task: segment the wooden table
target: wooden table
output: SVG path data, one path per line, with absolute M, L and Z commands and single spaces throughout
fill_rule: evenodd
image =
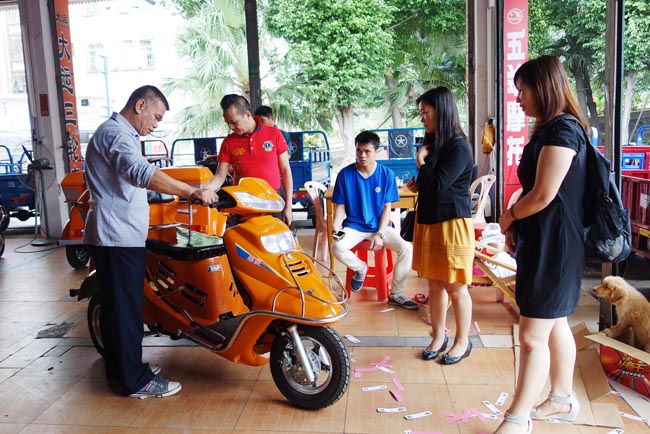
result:
M 332 253 L 331 247 L 332 245 L 332 231 L 334 210 L 336 205 L 332 201 L 333 187 L 329 187 L 324 195 L 326 204 L 325 206 L 326 210 L 328 242 L 328 246 L 330 261 L 330 268 L 334 269 L 335 263 L 335 259 Z M 398 201 L 392 203 L 392 208 L 397 209 L 402 209 L 413 210 L 415 207 L 417 199 L 417 193 L 413 193 L 404 186 L 399 186 L 398 190 L 400 198 Z

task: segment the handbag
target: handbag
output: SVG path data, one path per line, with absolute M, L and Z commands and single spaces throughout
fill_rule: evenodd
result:
M 411 242 L 413 241 L 415 224 L 416 224 L 416 215 L 417 203 L 416 201 L 415 209 L 407 212 L 402 224 L 400 232 L 401 237 L 405 240 Z

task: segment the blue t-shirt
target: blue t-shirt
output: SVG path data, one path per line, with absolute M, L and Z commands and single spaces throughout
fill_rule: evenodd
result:
M 393 170 L 377 162 L 375 170 L 368 178 L 364 178 L 352 163 L 341 170 L 337 177 L 332 198 L 332 203 L 345 205 L 346 218 L 343 223 L 343 227 L 348 227 L 363 232 L 376 232 L 383 209 L 385 203 L 391 203 L 400 200 Z

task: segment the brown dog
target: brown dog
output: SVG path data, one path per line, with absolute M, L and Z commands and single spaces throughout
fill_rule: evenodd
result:
M 619 276 L 606 276 L 600 285 L 593 290 L 597 296 L 607 298 L 616 308 L 616 312 L 618 316 L 618 321 L 616 325 L 610 328 L 604 330 L 606 335 L 613 338 L 617 338 L 627 331 L 630 326 L 633 330 L 640 348 L 647 352 L 650 352 L 650 303 L 645 296 Z

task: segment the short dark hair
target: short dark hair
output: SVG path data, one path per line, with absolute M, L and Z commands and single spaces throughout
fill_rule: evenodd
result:
M 125 106 L 126 107 L 134 106 L 138 100 L 143 99 L 148 101 L 155 100 L 160 100 L 165 106 L 166 110 L 170 110 L 169 104 L 166 98 L 162 92 L 156 87 L 151 85 L 145 85 L 136 89 L 130 96 Z
M 261 105 L 255 110 L 254 114 L 255 116 L 268 117 L 266 118 L 273 116 L 273 112 L 271 107 L 265 105 Z
M 380 140 L 379 136 L 375 133 L 371 131 L 364 131 L 360 133 L 355 137 L 355 146 L 367 144 L 372 144 L 376 150 L 380 145 Z
M 244 114 L 245 112 L 250 111 L 250 105 L 247 99 L 240 95 L 234 94 L 226 94 L 222 99 L 220 103 L 223 112 L 226 112 L 230 107 L 234 105 L 237 109 L 240 114 Z

